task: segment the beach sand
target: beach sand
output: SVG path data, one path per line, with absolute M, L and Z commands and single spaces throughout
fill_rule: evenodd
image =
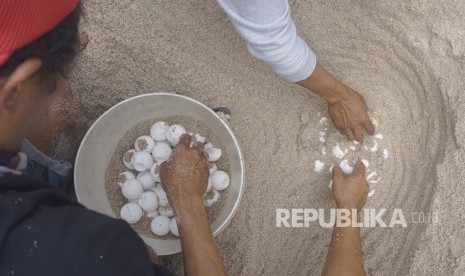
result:
M 319 135 L 318 113 L 327 116 L 326 104 L 315 95 L 278 77 L 266 64 L 252 58 L 225 15 L 214 1 L 89 0 L 85 2 L 86 18 L 82 25 L 91 40 L 81 53 L 70 81 L 71 90 L 84 102 L 92 121 L 113 105 L 134 95 L 160 91 L 177 93 L 191 97 L 211 107 L 224 106 L 231 108 L 233 114 L 230 124 L 241 144 L 246 164 L 246 186 L 241 205 L 230 226 L 215 239 L 230 275 L 319 275 L 322 270 L 332 231 L 313 222 L 308 228 L 275 228 L 276 208 L 334 208 L 328 185 L 330 175 L 327 169 L 318 174 L 313 171 L 314 161 L 321 158 Z M 399 1 L 311 1 L 295 0 L 290 2 L 294 20 L 300 33 L 317 55 L 318 61 L 339 79 L 364 95 L 370 109 L 370 115 L 377 118 L 383 138 L 383 148 L 389 149 L 390 156 L 378 169 L 382 177 L 375 194 L 368 200 L 366 208 L 402 209 L 409 226 L 405 228 L 367 228 L 362 230 L 363 247 L 367 271 L 371 275 L 465 275 L 465 231 L 462 220 L 465 203 L 464 175 L 465 113 L 465 2 L 449 0 Z M 417 212 L 435 213 L 439 220 L 435 223 L 413 223 L 411 215 Z M 182 273 L 181 255 L 161 258 L 161 262 Z M 328 128 L 328 143 L 343 142 L 331 124 Z

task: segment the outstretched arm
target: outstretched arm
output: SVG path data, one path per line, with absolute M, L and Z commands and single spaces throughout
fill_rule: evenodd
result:
M 230 19 L 239 34 L 246 41 L 249 52 L 254 56 L 272 66 L 276 73 L 291 82 L 295 82 L 302 86 L 319 95 L 328 102 L 328 109 L 335 126 L 340 130 L 344 132 L 349 140 L 363 141 L 363 128 L 370 135 L 374 134 L 374 128 L 367 114 L 368 109 L 363 97 L 358 93 L 337 80 L 321 66 L 317 63 L 316 56 L 306 43 L 297 33 L 296 27 L 291 17 L 291 13 L 287 0 L 217 0 Z
M 207 158 L 203 152 L 203 145 L 199 143 L 192 147 L 189 147 L 191 140 L 191 135 L 183 135 L 180 140 L 179 144 L 175 147 L 169 161 L 163 163 L 161 167 L 161 179 L 171 205 L 176 215 L 181 243 L 185 270 L 185 275 L 189 276 L 204 275 L 226 275 L 225 267 L 222 263 L 212 235 L 205 211 L 203 196 L 207 186 L 209 174 Z
M 363 255 L 361 246 L 360 227 L 353 227 L 352 224 L 350 226 L 342 227 L 336 225 L 334 228 L 328 253 L 322 275 L 327 276 L 359 276 L 366 275 L 364 270 Z M 363 207 L 366 201 L 368 190 L 368 186 L 365 179 L 365 168 L 362 162 L 359 161 L 355 167 L 354 173 L 350 176 L 346 176 L 338 166 L 333 169 L 333 184 L 332 193 L 338 209 L 356 210 L 350 219 L 357 220 L 360 211 Z

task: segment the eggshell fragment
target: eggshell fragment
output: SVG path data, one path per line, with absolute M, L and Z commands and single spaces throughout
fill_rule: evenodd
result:
M 152 153 L 153 159 L 154 159 L 156 163 L 160 164 L 166 161 L 170 158 L 172 151 L 172 149 L 170 145 L 166 142 L 158 142 L 154 147 Z
M 158 209 L 159 214 L 162 215 L 169 217 L 173 217 L 174 215 L 174 213 L 171 207 L 167 206 L 159 206 Z
M 144 135 L 139 137 L 135 140 L 134 146 L 136 151 L 144 151 L 148 153 L 151 153 L 152 150 L 155 145 L 155 141 L 149 136 L 148 135 Z
M 151 229 L 154 234 L 158 236 L 163 236 L 169 233 L 170 231 L 170 220 L 167 216 L 159 215 L 155 217 L 154 218 L 151 223 Z
M 119 174 L 118 180 L 117 182 L 120 187 L 126 182 L 129 180 L 135 179 L 135 175 L 131 172 L 130 171 L 126 171 L 124 172 Z
M 131 224 L 137 223 L 142 217 L 143 213 L 141 207 L 138 205 L 134 203 L 127 203 L 121 208 L 120 213 L 120 217 L 124 220 Z
M 209 192 L 211 189 L 213 184 L 212 182 L 211 175 L 208 179 L 206 192 L 205 193 Z
M 217 171 L 218 169 L 218 165 L 217 167 L 216 163 L 208 163 L 209 169 L 209 171 L 210 175 Z
M 162 141 L 166 140 L 166 133 L 169 127 L 169 125 L 165 122 L 157 122 L 153 124 L 150 129 L 150 136 L 156 141 Z
M 197 133 L 198 134 L 194 134 L 194 136 L 195 142 L 199 142 L 203 144 L 206 142 L 206 137 L 202 136 L 201 135 Z
M 159 206 L 158 202 L 158 198 L 155 192 L 149 191 L 145 191 L 147 192 L 143 192 L 141 196 L 139 197 L 138 202 L 139 206 L 145 211 L 148 212 L 152 212 L 157 210 Z
M 131 161 L 132 159 L 132 158 L 136 152 L 134 149 L 129 149 L 131 150 L 126 151 L 123 156 L 123 163 L 127 169 L 134 170 L 134 168 Z
M 123 196 L 129 200 L 136 200 L 140 197 L 143 192 L 143 188 L 141 183 L 136 179 L 131 179 L 133 180 L 128 180 L 126 183 L 125 182 L 121 188 Z
M 161 189 L 156 192 L 156 193 L 158 197 L 158 201 L 160 206 L 165 206 L 165 207 L 169 206 L 169 204 L 166 193 L 165 192 L 163 189 Z
M 332 152 L 334 156 L 340 159 L 341 159 L 345 156 L 345 152 L 340 148 L 339 144 L 335 144 L 337 145 L 333 147 Z
M 173 235 L 178 236 L 179 236 L 179 234 L 176 218 L 172 218 L 170 222 L 170 230 Z
M 142 185 L 143 189 L 146 190 L 151 188 L 155 186 L 156 183 L 154 179 L 149 171 L 144 171 L 146 172 L 140 172 L 137 176 L 137 180 L 139 180 Z
M 230 180 L 229 176 L 226 172 L 222 171 L 215 171 L 211 176 L 212 183 L 212 187 L 216 190 L 221 191 L 225 189 L 229 186 Z
M 149 153 L 141 151 L 142 152 L 136 152 L 133 156 L 131 160 L 131 162 L 135 170 L 139 172 L 145 171 L 151 169 L 149 168 L 153 165 L 154 161 L 152 157 Z
M 149 172 L 153 179 L 157 182 L 161 182 L 160 173 L 160 164 L 155 163 L 150 169 Z
M 354 168 L 351 166 L 349 164 L 347 159 L 346 159 L 342 161 L 341 160 L 339 167 L 340 165 L 340 167 L 345 174 L 350 175 L 353 173 Z
M 323 170 L 324 166 L 324 162 L 320 161 L 321 160 L 316 160 L 314 166 L 314 171 L 317 172 L 321 172 Z
M 214 203 L 218 201 L 220 197 L 220 195 L 218 191 L 213 189 L 211 192 L 204 197 L 204 205 L 208 207 L 211 207 Z M 211 198 L 208 198 L 209 197 Z
M 154 210 L 156 211 L 148 212 L 147 213 L 147 217 L 151 218 L 155 217 L 159 215 L 158 210 Z
M 166 134 L 166 138 L 167 140 L 173 147 L 177 145 L 182 135 L 187 133 L 186 129 L 182 126 L 178 124 L 173 124 L 175 125 L 170 126 L 167 131 Z

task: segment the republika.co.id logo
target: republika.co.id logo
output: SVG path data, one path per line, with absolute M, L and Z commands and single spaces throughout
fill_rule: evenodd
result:
M 393 209 L 390 215 L 387 209 L 363 209 L 359 211 L 356 209 L 330 209 L 329 213 L 323 209 L 300 209 L 276 209 L 276 227 L 290 227 L 294 228 L 309 227 L 311 223 L 317 223 L 324 228 L 331 228 L 335 226 L 340 227 L 366 227 L 370 228 L 377 227 L 388 228 L 397 227 L 408 227 L 407 220 L 402 209 Z M 409 222 L 413 224 L 430 223 L 437 223 L 438 219 L 438 214 L 434 213 L 412 212 Z

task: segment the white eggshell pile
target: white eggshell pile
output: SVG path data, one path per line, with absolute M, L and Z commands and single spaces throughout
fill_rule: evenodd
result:
M 314 161 L 314 171 L 318 173 L 325 172 L 324 168 L 326 164 L 330 165 L 329 170 L 330 174 L 334 165 L 338 165 L 345 174 L 349 175 L 353 173 L 356 160 L 360 158 L 365 166 L 367 175 L 366 179 L 369 184 L 376 184 L 380 182 L 381 178 L 377 172 L 382 166 L 384 161 L 388 159 L 390 155 L 388 149 L 382 148 L 385 143 L 383 134 L 377 133 L 372 136 L 367 136 L 362 144 L 356 141 L 349 144 L 338 131 L 341 141 L 333 143 L 334 135 L 330 136 L 331 132 L 327 133 L 328 127 L 329 119 L 318 113 L 319 118 L 318 123 L 315 127 L 319 127 L 319 143 L 321 146 L 321 156 Z M 375 119 L 371 119 L 378 132 L 379 122 Z M 375 188 L 369 191 L 369 198 L 375 194 Z
M 158 236 L 163 236 L 171 232 L 175 236 L 179 236 L 175 214 L 169 203 L 166 193 L 163 188 L 160 176 L 160 167 L 162 163 L 169 160 L 173 149 L 179 142 L 181 136 L 187 133 L 186 129 L 180 124 L 169 125 L 168 123 L 160 121 L 155 123 L 150 127 L 149 134 L 138 137 L 134 142 L 134 148 L 125 152 L 123 156 L 123 164 L 129 170 L 119 173 L 117 183 L 121 188 L 122 195 L 129 201 L 121 209 L 120 214 L 121 218 L 132 224 L 139 222 L 144 215 L 149 218 L 153 218 L 150 225 L 152 232 Z M 216 163 L 222 156 L 222 150 L 216 147 L 203 136 L 198 133 L 189 133 L 192 137 L 191 146 L 198 142 L 204 144 L 204 151 L 208 156 L 208 162 L 210 176 L 204 198 L 205 206 L 210 207 L 218 201 L 220 197 L 219 191 L 225 190 L 230 184 L 229 174 L 219 169 Z

